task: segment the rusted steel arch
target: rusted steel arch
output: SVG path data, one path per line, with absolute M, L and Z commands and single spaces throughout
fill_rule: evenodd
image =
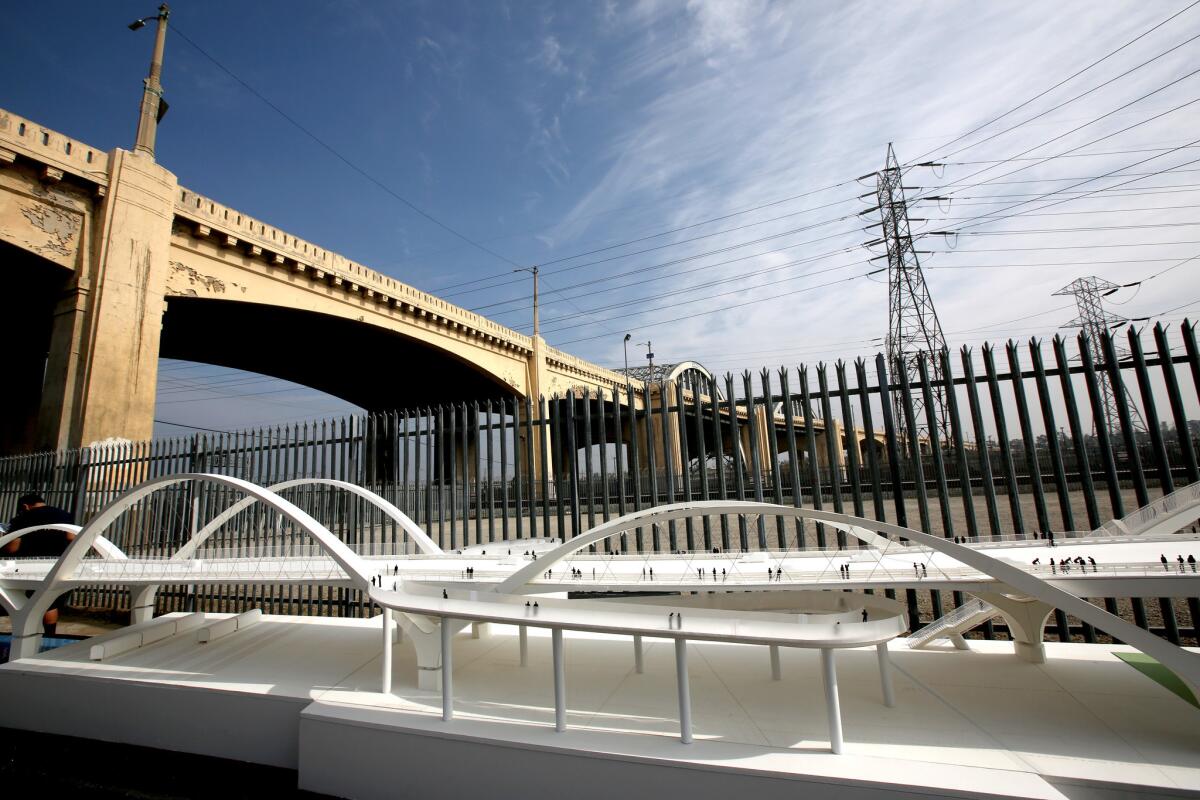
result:
M 311 485 L 327 485 L 347 491 L 369 502 L 398 524 L 412 538 L 418 549 L 427 554 L 442 554 L 443 550 L 433 541 L 423 529 L 390 502 L 373 492 L 355 484 L 335 479 L 313 478 L 299 478 L 267 486 L 267 491 L 277 494 L 292 488 Z M 258 497 L 250 496 L 239 501 L 216 516 L 202 528 L 172 556 L 170 560 L 182 560 L 188 558 L 214 533 L 235 516 L 259 501 Z
M 495 591 L 514 593 L 535 577 L 580 549 L 638 526 L 703 515 L 746 514 L 791 517 L 826 523 L 878 548 L 878 539 L 872 541 L 870 534 L 874 530 L 889 538 L 904 538 L 943 554 L 994 578 L 1017 592 L 1074 615 L 1154 658 L 1173 671 L 1196 693 L 1200 694 L 1200 654 L 1191 653 L 1019 568 L 960 544 L 900 525 L 814 509 L 744 501 L 697 501 L 666 505 L 633 513 L 601 525 L 574 538 L 523 567 L 495 587 Z
M 203 473 L 181 473 L 152 479 L 129 489 L 101 510 L 79 533 L 52 568 L 27 604 L 21 608 L 13 618 L 12 659 L 31 656 L 39 630 L 41 617 L 58 596 L 71 589 L 84 554 L 93 547 L 95 540 L 139 500 L 165 487 L 191 481 L 221 485 L 252 496 L 290 519 L 312 538 L 345 572 L 352 586 L 369 592 L 370 580 L 360 558 L 344 543 L 306 512 L 271 491 L 244 480 L 222 475 Z

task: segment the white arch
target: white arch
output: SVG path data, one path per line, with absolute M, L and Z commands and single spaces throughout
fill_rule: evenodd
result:
M 301 478 L 282 482 L 267 487 L 267 491 L 277 494 L 285 490 L 306 485 L 326 485 L 343 489 L 365 500 L 381 510 L 385 515 L 397 522 L 423 552 L 431 554 L 442 554 L 443 550 L 411 519 L 387 500 L 360 486 L 342 480 L 318 478 Z M 250 496 L 239 501 L 218 515 L 201 529 L 172 556 L 170 560 L 182 560 L 188 558 L 214 533 L 231 519 L 257 502 L 259 498 Z
M 291 520 L 314 539 L 344 571 L 352 584 L 363 591 L 369 591 L 370 580 L 361 560 L 349 547 L 303 510 L 272 492 L 249 482 L 228 476 L 204 473 L 180 473 L 152 479 L 129 489 L 104 508 L 83 528 L 51 569 L 34 595 L 13 617 L 13 637 L 11 658 L 15 660 L 35 654 L 41 617 L 57 596 L 69 589 L 84 555 L 94 544 L 95 540 L 126 511 L 143 498 L 164 487 L 189 481 L 196 481 L 221 485 L 243 492 L 266 504 Z
M 6 534 L 0 538 L 0 549 L 12 541 L 16 540 L 29 533 L 44 530 L 58 530 L 76 534 L 81 530 L 81 526 L 64 523 L 55 523 L 25 528 Z M 122 550 L 105 537 L 98 535 L 91 546 L 103 558 L 113 560 L 126 560 L 127 556 Z
M 521 568 L 495 587 L 495 591 L 513 592 L 535 577 L 578 550 L 637 526 L 703 515 L 746 514 L 793 517 L 823 522 L 866 541 L 863 531 L 877 531 L 888 536 L 905 538 L 951 557 L 990 576 L 1017 591 L 1093 624 L 1155 659 L 1174 672 L 1200 695 L 1200 654 L 1191 653 L 1021 569 L 993 557 L 952 541 L 899 525 L 819 510 L 745 501 L 698 501 L 661 506 L 627 515 L 586 532 Z
M 1146 505 L 1118 520 L 1111 520 L 1094 531 L 1095 534 L 1112 536 L 1135 535 L 1154 535 L 1175 533 L 1183 527 L 1200 519 L 1200 483 L 1193 483 L 1181 488 Z

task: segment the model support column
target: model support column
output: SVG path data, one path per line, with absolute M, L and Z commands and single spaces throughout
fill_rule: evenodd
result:
M 890 708 L 895 706 L 895 702 L 891 672 L 890 657 L 887 642 L 882 642 L 876 645 L 884 705 Z
M 381 613 L 382 625 L 383 647 L 382 681 L 381 692 L 385 694 L 390 694 L 392 689 L 392 650 L 393 638 L 391 629 L 392 613 L 391 609 L 385 607 Z
M 841 754 L 843 749 L 842 723 L 836 673 L 835 654 L 833 648 L 821 648 L 822 673 L 826 697 L 831 750 L 835 754 Z
M 444 721 L 450 721 L 453 717 L 452 661 L 453 626 L 451 618 L 442 618 L 440 628 L 442 664 L 442 717 Z
M 155 603 L 155 596 L 158 588 L 157 584 L 131 588 L 131 601 L 130 624 L 137 624 L 150 621 L 154 617 Z
M 1054 608 L 1044 602 L 1030 598 L 1015 598 L 1004 594 L 988 592 L 973 592 L 976 596 L 996 607 L 1009 625 L 1017 657 L 1031 663 L 1045 663 L 1045 651 L 1043 642 L 1044 628 L 1047 620 Z
M 644 663 L 643 642 L 641 634 L 635 634 L 633 638 L 635 669 L 636 674 L 644 674 Z
M 778 645 L 770 645 L 769 648 L 770 657 L 771 675 L 773 681 L 781 681 L 781 665 L 780 650 Z
M 519 662 L 521 667 L 527 667 L 528 663 L 528 633 L 527 626 L 521 625 L 519 628 Z
M 680 638 L 675 640 L 675 649 L 680 726 L 680 737 L 682 743 L 689 744 L 693 742 L 692 729 L 690 694 L 687 660 L 687 640 Z
M 563 644 L 563 634 L 561 628 L 553 628 L 552 633 L 553 667 L 554 673 L 555 717 L 555 730 L 559 732 L 565 731 L 566 727 L 565 671 Z

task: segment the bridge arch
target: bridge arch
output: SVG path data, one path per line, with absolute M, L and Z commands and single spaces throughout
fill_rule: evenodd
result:
M 792 517 L 826 523 L 878 548 L 892 537 L 909 540 L 946 555 L 995 579 L 1017 591 L 1092 624 L 1155 659 L 1173 671 L 1195 692 L 1200 693 L 1200 654 L 1191 653 L 1017 567 L 958 543 L 899 525 L 820 510 L 741 501 L 700 501 L 667 505 L 633 513 L 593 528 L 529 563 L 495 586 L 494 591 L 514 593 L 532 579 L 580 549 L 638 526 L 703 515 L 748 514 Z
M 149 480 L 127 490 L 103 509 L 82 528 L 49 572 L 33 596 L 13 617 L 12 659 L 17 659 L 33 655 L 36 651 L 42 616 L 56 598 L 69 589 L 86 552 L 94 546 L 95 540 L 128 510 L 145 497 L 171 485 L 193 481 L 220 485 L 243 493 L 270 507 L 289 519 L 312 538 L 344 571 L 353 586 L 363 591 L 369 591 L 370 579 L 360 559 L 349 547 L 315 519 L 298 507 L 274 493 L 247 481 L 229 476 L 205 473 L 180 473 Z
M 369 410 L 445 403 L 464 398 L 495 398 L 526 390 L 528 364 L 516 351 L 488 352 L 471 341 L 432 334 L 423 329 L 340 303 L 331 302 L 325 307 L 288 304 L 288 300 L 302 301 L 308 293 L 295 298 L 286 290 L 252 301 L 168 295 L 159 356 L 239 369 L 291 381 L 329 394 Z M 267 335 L 247 336 L 249 330 L 267 331 Z

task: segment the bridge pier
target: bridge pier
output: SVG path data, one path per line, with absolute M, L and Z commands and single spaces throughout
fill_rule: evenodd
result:
M 170 259 L 171 234 L 177 183 L 175 176 L 147 156 L 116 149 L 109 158 L 107 195 L 94 208 L 97 226 L 95 238 L 85 238 L 86 252 L 82 254 L 73 279 L 55 312 L 37 425 L 38 446 L 55 449 L 83 446 L 112 437 L 140 440 L 152 437 L 160 337 Z
M 1043 640 L 1044 627 L 1054 607 L 1033 598 L 1014 598 L 1003 594 L 987 592 L 973 592 L 976 596 L 996 607 L 1006 621 L 1013 638 L 1016 657 L 1031 663 L 1038 664 L 1045 662 L 1045 650 Z

